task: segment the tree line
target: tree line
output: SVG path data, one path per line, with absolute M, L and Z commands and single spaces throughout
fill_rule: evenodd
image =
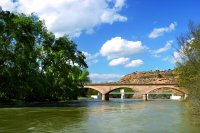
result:
M 27 15 L 20 13 L 14 13 L 7 11 L 0 11 L 0 101 L 19 100 L 28 102 L 37 101 L 52 101 L 72 99 L 76 99 L 82 90 L 83 84 L 89 80 L 87 76 L 88 76 L 87 65 L 85 61 L 85 57 L 83 53 L 77 49 L 77 47 L 75 43 L 69 39 L 66 35 L 61 37 L 56 38 L 54 34 L 48 31 L 45 25 L 45 22 L 41 20 L 35 14 Z

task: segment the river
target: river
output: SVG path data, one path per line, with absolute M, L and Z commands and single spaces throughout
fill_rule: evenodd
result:
M 0 108 L 0 132 L 3 133 L 47 133 L 45 132 L 52 133 L 200 133 L 200 120 L 198 116 L 193 116 L 189 113 L 185 103 L 183 102 L 167 100 L 161 100 L 145 101 L 129 99 L 122 100 L 118 99 L 109 99 L 111 100 L 106 102 L 91 100 L 81 100 L 68 102 L 62 107 L 32 107 L 4 108 Z

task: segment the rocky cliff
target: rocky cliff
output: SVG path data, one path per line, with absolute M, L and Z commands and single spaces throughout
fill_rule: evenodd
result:
M 164 84 L 164 83 L 168 84 L 168 83 L 170 84 L 177 83 L 177 77 L 175 77 L 174 72 L 173 70 L 169 70 L 163 71 L 156 70 L 156 71 L 139 72 L 135 72 L 131 74 L 126 75 L 119 81 L 118 82 L 118 83 L 122 83 L 126 84 L 130 83 L 135 84 Z

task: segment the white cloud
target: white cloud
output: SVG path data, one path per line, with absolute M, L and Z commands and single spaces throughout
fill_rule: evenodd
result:
M 107 57 L 109 59 L 117 58 L 122 57 L 124 57 L 132 55 L 138 55 L 145 52 L 148 48 L 147 47 L 142 45 L 141 41 L 129 41 L 124 39 L 120 37 L 115 37 L 110 40 L 106 41 L 103 45 L 100 50 L 100 54 L 103 56 Z
M 115 4 L 115 8 L 120 9 L 125 5 L 125 0 L 116 0 Z
M 186 55 L 185 51 L 189 51 L 189 49 L 191 54 L 193 52 L 190 50 L 191 48 L 190 44 L 194 42 L 192 41 L 196 38 L 190 38 L 192 39 L 188 39 L 183 45 L 182 44 L 178 51 L 175 51 L 173 54 L 173 61 L 174 65 L 176 62 L 183 63 L 187 62 L 188 61 L 188 57 Z
M 153 54 L 159 54 L 167 51 L 172 47 L 173 41 L 174 40 L 169 40 L 171 41 L 167 41 L 164 47 L 158 49 L 154 51 L 153 50 Z
M 2 8 L 4 10 L 14 10 L 16 8 L 17 4 L 12 2 L 11 0 L 0 0 L 0 8 Z
M 0 7 L 1 5 L 3 10 L 7 10 L 21 12 L 28 14 L 32 13 L 33 12 L 37 13 L 40 18 L 44 19 L 47 26 L 49 30 L 53 32 L 58 36 L 65 34 L 69 34 L 72 37 L 76 37 L 80 36 L 82 32 L 91 33 L 94 31 L 94 28 L 102 24 L 111 24 L 115 22 L 122 22 L 127 21 L 127 17 L 124 16 L 119 13 L 124 6 L 125 4 L 125 0 L 69 0 L 56 0 L 58 1 L 52 0 L 18 0 L 15 2 L 11 2 L 14 0 L 0 0 Z
M 172 23 L 167 27 L 155 28 L 154 28 L 152 32 L 150 33 L 148 37 L 151 38 L 156 38 L 163 35 L 164 33 L 173 31 L 174 29 L 175 31 L 176 24 L 177 26 L 176 22 Z
M 182 45 L 179 51 L 175 51 L 173 52 L 173 56 L 171 57 L 166 57 L 161 60 L 166 61 L 167 61 L 173 64 L 176 64 L 177 62 L 182 63 L 186 62 L 188 60 L 187 57 L 188 56 L 185 56 L 184 52 L 184 48 Z
M 83 51 L 82 51 L 86 58 L 87 65 L 88 63 L 89 65 L 97 63 L 99 60 L 97 58 L 99 55 L 99 53 L 97 53 L 93 55 L 87 52 Z
M 89 76 L 89 77 L 92 81 L 93 82 L 104 82 L 113 81 L 117 81 L 123 77 L 125 75 L 115 74 L 105 74 L 91 73 Z
M 133 60 L 129 63 L 124 66 L 127 67 L 131 67 L 136 68 L 134 67 L 139 67 L 145 63 L 141 60 L 139 59 L 136 60 Z
M 112 66 L 124 65 L 125 64 L 130 60 L 129 58 L 119 57 L 121 58 L 114 59 L 109 62 L 109 65 Z
M 176 62 L 183 63 L 188 60 L 187 59 L 187 58 L 182 51 L 183 50 L 179 51 L 175 51 L 173 54 L 173 58 L 172 61 L 175 65 Z
M 173 64 L 175 64 L 175 60 L 174 59 L 172 55 L 172 57 L 169 56 L 165 57 L 161 60 L 169 62 Z

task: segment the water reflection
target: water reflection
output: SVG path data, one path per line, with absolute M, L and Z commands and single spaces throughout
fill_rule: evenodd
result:
M 200 124 L 200 119 L 196 117 L 192 117 L 188 112 L 186 107 L 183 103 L 176 101 L 158 100 L 145 102 L 138 100 L 133 100 L 127 99 L 123 100 L 117 99 L 110 99 L 110 101 L 106 102 L 91 100 L 76 101 L 70 102 L 65 104 L 66 107 L 55 107 L 33 108 L 0 108 L 0 132 L 9 132 L 13 133 L 18 132 L 22 133 L 29 132 L 35 133 L 46 132 L 55 132 L 66 133 L 64 132 L 77 133 L 79 132 L 84 133 L 111 133 L 122 132 L 131 133 L 136 132 L 151 133 L 160 132 L 175 133 L 179 132 L 183 133 L 190 132 L 195 133 L 200 131 L 199 122 Z

